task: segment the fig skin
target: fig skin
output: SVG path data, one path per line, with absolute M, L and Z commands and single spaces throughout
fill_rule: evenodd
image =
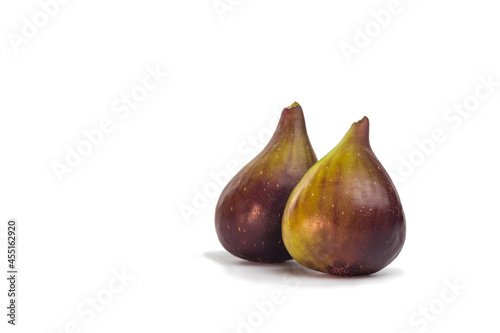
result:
M 220 242 L 227 251 L 236 256 L 251 261 L 268 263 L 285 261 L 292 259 L 282 242 L 281 221 L 286 203 L 293 189 L 309 168 L 317 162 L 317 158 L 309 141 L 302 109 L 297 102 L 288 107 L 283 110 L 276 130 L 266 147 L 231 179 L 222 192 L 216 207 L 215 218 L 216 231 Z
M 307 268 L 338 276 L 352 276 L 372 274 L 384 268 L 395 259 L 402 249 L 406 235 L 406 222 L 399 196 L 391 179 L 371 149 L 369 141 L 369 120 L 365 117 L 353 125 L 338 145 L 308 171 L 293 191 L 286 205 L 282 223 L 282 230 L 285 246 L 296 261 Z

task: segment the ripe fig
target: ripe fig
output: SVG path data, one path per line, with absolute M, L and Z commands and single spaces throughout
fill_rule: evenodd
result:
M 283 110 L 276 130 L 266 147 L 231 179 L 222 192 L 216 207 L 215 218 L 215 225 L 218 238 L 225 249 L 233 255 L 250 261 L 261 262 L 280 262 L 292 259 L 283 243 L 281 229 L 281 221 L 286 203 L 290 194 L 295 186 L 306 172 L 317 160 L 307 134 L 302 108 L 296 102 Z
M 338 145 L 308 171 L 294 189 L 285 208 L 282 224 L 282 230 L 285 246 L 296 261 L 305 267 L 338 276 L 347 276 L 366 275 L 379 271 L 393 261 L 402 249 L 406 233 L 405 217 L 397 191 L 389 176 L 371 149 L 369 141 L 369 120 L 365 117 L 353 125 Z

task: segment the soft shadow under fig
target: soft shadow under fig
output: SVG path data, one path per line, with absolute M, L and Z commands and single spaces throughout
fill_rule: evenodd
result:
M 381 283 L 404 274 L 404 271 L 398 268 L 388 267 L 374 274 L 364 276 L 348 277 L 338 277 L 305 268 L 293 260 L 288 261 L 281 263 L 257 263 L 244 260 L 236 257 L 224 251 L 210 251 L 204 253 L 204 257 L 224 267 L 227 273 L 238 278 L 251 281 L 257 283 L 271 283 L 282 280 L 283 278 L 292 277 L 300 279 L 300 284 L 303 286 L 319 287 L 326 286 L 350 286 L 357 285 L 361 283 Z

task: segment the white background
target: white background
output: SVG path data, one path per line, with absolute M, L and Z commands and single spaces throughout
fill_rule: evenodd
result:
M 390 1 L 233 1 L 229 11 L 219 14 L 211 1 L 119 1 L 73 0 L 61 5 L 46 23 L 37 0 L 19 0 L 0 3 L 0 203 L 2 271 L 6 270 L 6 223 L 10 217 L 19 220 L 19 268 L 18 327 L 6 324 L 7 285 L 4 277 L 0 284 L 1 332 L 302 332 L 310 331 L 393 332 L 498 331 L 498 193 L 499 183 L 498 135 L 500 85 L 463 117 L 448 109 L 467 101 L 473 104 L 480 77 L 500 82 L 499 7 L 492 1 L 401 1 L 398 13 L 379 32 L 371 13 L 386 9 Z M 213 222 L 214 208 L 221 189 L 210 175 L 226 173 L 227 164 L 245 165 L 257 152 L 251 142 L 263 146 L 276 125 L 276 114 L 296 100 L 303 106 L 310 139 L 318 157 L 322 157 L 340 141 L 352 122 L 369 116 L 372 148 L 395 181 L 406 213 L 408 233 L 402 253 L 389 267 L 370 277 L 345 279 L 335 278 L 300 268 L 294 261 L 278 265 L 251 264 L 227 254 L 218 242 Z M 74 149 L 86 139 L 82 132 L 97 129 L 102 119 L 110 119 L 114 126 L 82 160 L 59 180 L 52 165 L 65 162 L 68 147 Z M 148 68 L 170 73 L 127 115 L 114 112 L 123 93 L 139 92 Z M 16 47 L 11 40 L 27 32 L 25 18 L 32 23 L 34 14 L 40 27 Z M 347 60 L 340 46 L 353 43 L 357 37 L 358 51 Z M 440 129 L 446 138 L 440 143 L 428 144 L 433 132 Z M 374 29 L 365 46 L 357 30 Z M 124 271 L 131 279 L 121 284 L 113 277 Z M 427 142 L 427 155 L 420 151 L 416 142 Z M 280 303 L 269 307 L 270 299 L 281 293 Z M 449 291 L 449 283 L 464 286 L 465 290 Z M 98 298 L 97 311 L 90 307 L 91 298 Z M 430 307 L 428 320 L 418 313 Z M 402 160 L 415 162 L 412 171 Z

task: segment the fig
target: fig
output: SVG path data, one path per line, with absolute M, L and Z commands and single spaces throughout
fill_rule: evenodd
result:
M 282 241 L 281 222 L 285 206 L 291 192 L 308 169 L 317 162 L 317 158 L 310 143 L 307 133 L 302 108 L 296 102 L 283 110 L 276 130 L 269 142 L 261 152 L 238 172 L 228 183 L 223 190 L 217 203 L 215 215 L 215 225 L 218 238 L 223 247 L 230 253 L 240 258 L 256 262 L 280 262 L 292 259 Z
M 311 269 L 338 276 L 352 276 L 373 274 L 385 267 L 395 259 L 402 249 L 405 240 L 406 230 L 405 217 L 398 193 L 388 174 L 373 152 L 369 142 L 369 120 L 365 117 L 353 124 L 340 143 L 306 173 L 291 194 L 285 209 L 282 222 L 282 229 L 284 244 L 291 255 L 299 264 Z

